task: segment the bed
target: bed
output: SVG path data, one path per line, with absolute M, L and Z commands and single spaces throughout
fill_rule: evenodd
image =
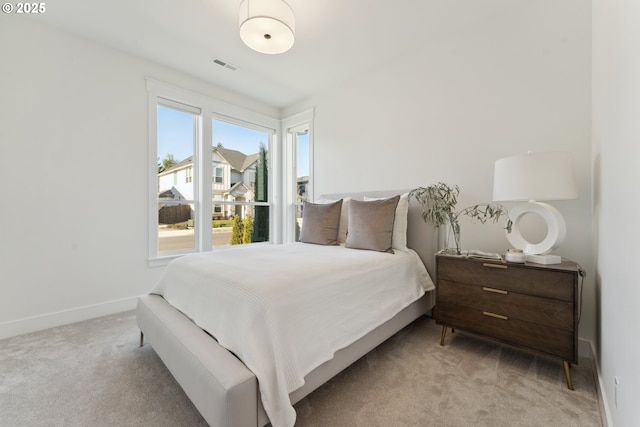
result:
M 422 292 L 418 292 L 415 285 L 408 285 L 408 294 L 395 303 L 382 287 L 370 293 L 380 293 L 378 300 L 386 303 L 360 315 L 358 304 L 343 302 L 334 305 L 348 307 L 349 321 L 331 325 L 326 318 L 319 327 L 309 320 L 315 318 L 300 312 L 317 310 L 330 311 L 335 301 L 312 278 L 319 277 L 331 284 L 333 279 L 324 276 L 325 266 L 314 272 L 314 266 L 304 266 L 305 271 L 312 272 L 304 282 L 304 296 L 291 296 L 291 301 L 281 297 L 268 301 L 266 312 L 282 313 L 288 305 L 298 308 L 301 297 L 308 304 L 304 310 L 293 310 L 277 320 L 287 326 L 285 333 L 266 339 L 271 330 L 270 320 L 257 321 L 242 309 L 220 316 L 221 307 L 213 307 L 200 296 L 194 298 L 195 292 L 213 292 L 208 285 L 211 252 L 182 258 L 172 266 L 152 293 L 138 299 L 137 320 L 141 331 L 205 419 L 211 426 L 263 426 L 273 420 L 273 426 L 291 425 L 295 419 L 291 406 L 411 322 L 430 311 L 434 304 L 433 283 L 425 285 Z M 397 251 L 394 255 L 373 251 L 368 251 L 349 248 L 301 243 L 271 246 L 269 253 L 260 248 L 254 261 L 257 271 L 276 260 L 276 251 L 290 261 L 299 252 L 301 257 L 291 264 L 303 263 L 304 259 L 327 259 L 333 269 L 349 281 L 349 290 L 376 281 L 339 266 L 356 265 L 355 271 L 380 269 L 371 277 L 383 277 L 383 263 L 390 259 L 419 258 L 429 272 L 433 272 L 435 245 L 432 228 L 421 220 L 421 206 L 409 204 L 406 228 L 406 246 L 409 252 Z M 322 198 L 328 203 L 337 200 L 359 200 L 394 196 L 403 192 L 375 192 L 367 193 L 326 195 Z M 258 357 L 251 355 L 244 346 L 256 347 L 237 333 L 226 333 L 217 326 L 225 321 L 231 330 L 252 330 L 263 346 L 258 349 Z M 246 260 L 245 254 L 257 251 L 248 247 L 222 251 L 229 257 L 223 263 L 233 265 L 232 252 L 237 259 Z M 233 289 L 232 294 L 241 293 L 249 305 L 261 303 L 263 295 Z M 343 334 L 342 325 L 357 323 L 354 319 L 366 318 L 375 311 L 375 317 Z M 236 277 L 229 273 L 229 277 L 220 277 L 217 289 L 235 281 Z M 295 338 L 294 343 L 306 339 L 306 344 L 290 347 L 282 335 Z M 272 362 L 271 353 L 275 353 L 276 366 L 285 366 L 273 374 L 268 368 Z M 293 269 L 280 268 L 297 283 L 302 282 Z M 360 293 L 364 309 L 377 303 Z M 214 295 L 223 307 L 227 293 Z M 414 276 L 410 274 L 399 281 L 411 282 Z M 323 327 L 338 336 L 325 336 Z M 409 268 L 401 267 L 397 273 L 402 274 Z M 327 348 L 318 343 L 328 341 Z M 311 331 L 305 338 L 304 331 Z

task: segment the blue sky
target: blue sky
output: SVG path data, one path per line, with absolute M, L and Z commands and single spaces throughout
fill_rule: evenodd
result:
M 158 156 L 161 160 L 170 152 L 178 162 L 193 154 L 193 115 L 168 108 L 158 107 Z M 214 120 L 213 139 L 215 145 L 222 143 L 224 147 L 240 151 L 246 154 L 258 153 L 260 141 L 268 147 L 268 135 L 269 134 L 218 120 Z
M 192 114 L 158 106 L 158 128 L 157 132 L 159 161 L 165 158 L 167 154 L 172 154 L 178 162 L 193 154 L 193 118 Z M 232 124 L 216 119 L 213 126 L 213 146 L 220 142 L 226 148 L 237 150 L 246 154 L 258 153 L 261 141 L 268 149 L 268 134 L 263 132 Z M 301 159 L 309 159 L 308 146 L 308 135 L 301 138 L 301 142 L 306 141 L 307 143 L 299 144 L 298 159 L 299 171 L 298 176 L 308 175 L 308 160 L 306 162 Z

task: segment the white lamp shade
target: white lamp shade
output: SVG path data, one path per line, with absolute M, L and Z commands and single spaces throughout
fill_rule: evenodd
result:
M 280 54 L 290 49 L 294 45 L 295 23 L 295 17 L 292 9 L 287 3 L 281 0 L 243 0 L 240 6 L 239 20 L 240 30 L 240 37 L 245 44 L 256 51 L 267 54 Z
M 565 152 L 540 152 L 517 155 L 500 159 L 495 162 L 493 197 L 493 201 L 526 201 L 561 200 L 576 199 L 578 195 L 570 154 Z

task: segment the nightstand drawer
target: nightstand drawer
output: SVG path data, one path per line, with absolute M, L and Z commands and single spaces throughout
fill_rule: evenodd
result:
M 547 298 L 557 299 L 570 302 L 574 302 L 574 289 L 575 273 L 567 271 L 555 270 L 548 268 L 539 268 L 488 261 L 471 260 L 462 258 L 448 257 L 442 257 L 438 258 L 437 270 L 438 280 L 447 280 L 462 283 L 467 283 L 506 290 L 524 294 Z
M 555 328 L 545 325 L 525 321 L 508 317 L 501 314 L 464 307 L 454 304 L 438 302 L 438 322 L 448 326 L 491 337 L 506 343 L 520 346 L 568 361 L 577 362 L 574 352 L 574 332 Z
M 510 318 L 536 323 L 570 331 L 574 330 L 574 308 L 572 302 L 520 294 L 515 292 L 497 288 L 463 284 L 446 280 L 440 280 L 438 286 L 438 304 L 453 304 L 478 310 L 501 314 Z

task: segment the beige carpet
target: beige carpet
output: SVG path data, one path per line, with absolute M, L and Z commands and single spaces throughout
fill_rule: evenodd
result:
M 440 328 L 430 319 L 422 318 L 399 333 L 295 406 L 301 426 L 600 426 L 600 418 L 594 380 L 589 359 L 583 359 L 572 370 L 575 391 L 566 390 L 561 363 L 459 333 L 448 336 L 446 347 L 438 346 Z M 205 426 L 205 422 L 170 375 L 149 344 L 138 348 L 138 331 L 132 311 L 0 341 L 0 426 Z

